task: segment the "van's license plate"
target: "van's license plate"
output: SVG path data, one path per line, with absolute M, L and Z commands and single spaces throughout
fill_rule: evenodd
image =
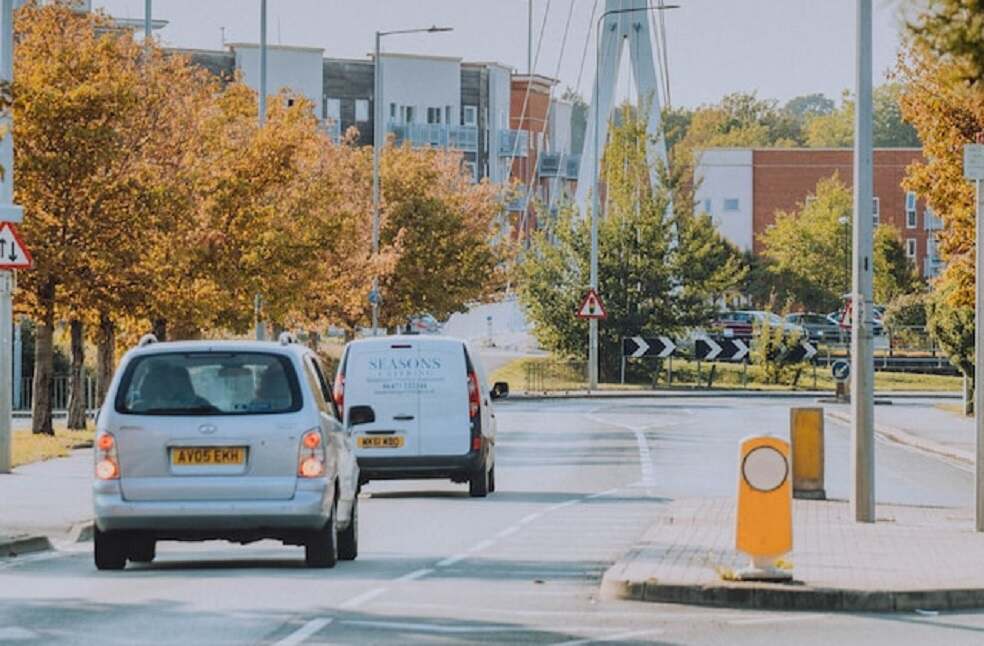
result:
M 175 466 L 224 465 L 242 465 L 245 461 L 245 447 L 172 447 L 171 452 L 171 463 Z
M 391 436 L 358 436 L 357 443 L 358 448 L 401 448 L 404 444 L 404 436 L 393 435 Z

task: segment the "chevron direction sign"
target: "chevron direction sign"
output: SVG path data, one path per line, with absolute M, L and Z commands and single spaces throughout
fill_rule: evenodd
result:
M 786 360 L 790 361 L 794 363 L 811 360 L 817 353 L 816 347 L 811 344 L 806 339 L 799 344 L 787 350 Z
M 651 337 L 636 336 L 623 338 L 623 357 L 634 358 L 652 357 L 659 358 L 666 358 L 672 355 L 676 349 L 675 343 L 669 338 L 665 336 Z
M 701 336 L 695 340 L 695 359 L 713 361 L 741 361 L 745 359 L 750 351 L 746 342 L 738 338 L 732 338 Z

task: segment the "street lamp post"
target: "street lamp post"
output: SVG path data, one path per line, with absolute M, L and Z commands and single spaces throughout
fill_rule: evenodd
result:
M 260 0 L 260 35 L 259 58 L 259 103 L 258 110 L 260 128 L 265 124 L 267 99 L 266 95 L 267 87 L 267 0 Z
M 594 98 L 595 102 L 593 132 L 593 166 L 594 172 L 592 198 L 591 222 L 590 271 L 589 281 L 591 290 L 598 291 L 598 230 L 600 203 L 599 113 L 600 113 L 599 80 L 601 65 L 601 27 L 607 16 L 648 11 L 657 11 L 678 8 L 678 4 L 653 6 L 629 8 L 605 11 L 599 18 L 596 25 L 596 64 L 594 84 Z M 598 386 L 598 320 L 592 317 L 589 321 L 589 341 L 588 374 L 589 390 L 596 390 Z
M 382 68 L 380 60 L 381 46 L 381 39 L 386 36 L 400 34 L 449 32 L 454 28 L 433 26 L 428 28 L 375 32 L 374 65 L 373 120 L 373 148 L 372 193 L 373 212 L 372 223 L 372 254 L 374 259 L 379 254 L 380 231 L 380 159 L 385 136 L 383 121 Z M 374 268 L 370 303 L 372 310 L 372 334 L 374 338 L 378 333 L 378 320 L 380 299 L 378 274 Z

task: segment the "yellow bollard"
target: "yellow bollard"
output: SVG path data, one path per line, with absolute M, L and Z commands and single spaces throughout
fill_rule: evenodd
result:
M 790 438 L 792 450 L 793 494 L 795 498 L 825 500 L 824 455 L 824 413 L 822 408 L 792 408 L 790 412 Z
M 792 505 L 789 443 L 774 437 L 750 437 L 741 442 L 740 451 L 736 524 L 736 548 L 751 557 L 752 562 L 749 567 L 736 573 L 740 580 L 787 580 L 792 578 L 792 571 L 775 568 L 775 561 L 792 549 Z

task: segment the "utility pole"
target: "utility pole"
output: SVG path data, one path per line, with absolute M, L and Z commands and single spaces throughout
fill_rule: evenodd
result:
M 12 467 L 12 347 L 12 333 L 13 315 L 12 300 L 15 283 L 14 271 L 0 271 L 0 473 L 9 473 Z M 3 169 L 3 176 L 0 182 L 0 221 L 18 222 L 22 221 L 22 211 L 13 201 L 14 162 L 13 149 L 13 124 L 12 113 L 0 119 L 0 125 L 5 126 L 6 134 L 0 141 L 0 165 Z M 12 82 L 13 78 L 13 0 L 0 0 L 0 81 Z
M 152 29 L 152 0 L 145 0 L 144 31 L 144 42 L 145 50 L 149 51 L 151 41 Z
M 852 373 L 851 396 L 852 418 L 852 456 L 853 485 L 851 504 L 856 522 L 875 522 L 873 370 L 873 200 L 872 9 L 872 0 L 857 0 L 856 104 L 854 162 L 854 228 L 853 232 L 852 333 Z
M 12 406 L 19 409 L 22 405 L 23 353 L 22 329 L 23 327 L 23 316 L 14 327 L 13 358 L 13 369 Z
M 975 292 L 976 296 L 975 313 L 975 352 L 974 409 L 976 433 L 975 506 L 975 530 L 984 533 L 984 387 L 982 383 L 984 372 L 984 220 L 984 166 L 984 131 L 976 135 L 976 143 L 964 145 L 963 177 L 974 182 L 976 191 L 976 218 L 975 253 L 976 259 Z
M 527 72 L 529 79 L 532 79 L 533 69 L 533 0 L 528 0 L 528 41 Z
M 264 126 L 266 118 L 267 80 L 267 0 L 260 0 L 260 7 L 261 11 L 260 22 L 260 35 L 259 58 L 260 71 L 259 76 L 259 123 L 260 127 Z
M 373 212 L 371 238 L 373 260 L 378 257 L 379 250 L 381 197 L 380 192 L 380 160 L 385 130 L 383 124 L 383 85 L 382 78 L 383 68 L 380 60 L 381 42 L 382 34 L 378 30 L 375 34 L 374 65 L 373 121 L 373 158 L 372 191 Z M 378 336 L 379 297 L 379 284 L 377 272 L 374 270 L 370 299 L 372 323 L 372 337 Z

